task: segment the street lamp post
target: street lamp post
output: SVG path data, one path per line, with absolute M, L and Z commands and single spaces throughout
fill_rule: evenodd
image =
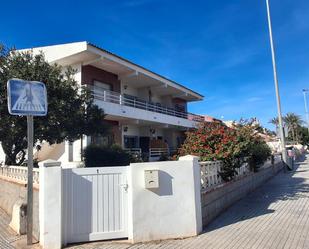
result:
M 306 116 L 307 125 L 308 131 L 308 135 L 309 133 L 309 117 L 307 103 L 307 99 L 306 94 L 309 90 L 307 89 L 303 89 L 304 101 L 305 110 Z
M 283 129 L 283 125 L 281 109 L 280 97 L 279 90 L 276 65 L 275 55 L 275 51 L 273 42 L 272 29 L 271 19 L 270 15 L 269 0 L 266 0 L 267 13 L 268 23 L 269 33 L 270 43 L 272 58 L 273 69 L 274 79 L 275 89 L 276 95 L 277 107 L 279 126 L 279 131 L 281 143 L 282 151 L 282 158 L 284 163 L 287 164 L 287 156 L 285 144 L 285 138 Z

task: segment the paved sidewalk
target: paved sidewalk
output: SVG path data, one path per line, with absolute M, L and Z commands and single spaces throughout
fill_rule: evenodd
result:
M 9 228 L 10 219 L 8 215 L 1 209 L 0 210 L 0 248 L 3 249 L 12 249 L 16 248 L 11 244 L 18 240 L 22 238 L 21 237 L 16 235 L 16 234 L 13 230 Z
M 26 235 L 18 235 L 9 227 L 10 219 L 10 218 L 7 213 L 1 209 L 0 210 L 0 249 L 41 249 L 40 245 L 39 244 L 34 242 L 34 244 L 29 246 L 27 244 Z
M 163 248 L 173 249 L 184 248 L 226 249 L 255 248 L 264 249 L 287 248 L 296 249 L 300 248 L 309 249 L 309 159 L 302 163 L 297 163 L 295 172 L 280 173 L 264 185 L 234 205 L 221 215 L 208 226 L 204 233 L 196 237 L 180 240 L 171 240 L 141 244 L 132 245 L 119 242 L 99 242 L 78 245 L 67 247 L 73 249 L 88 249 L 92 248 L 103 249 L 125 249 L 150 248 L 148 249 Z

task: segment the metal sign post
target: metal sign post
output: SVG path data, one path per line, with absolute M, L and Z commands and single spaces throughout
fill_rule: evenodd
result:
M 33 116 L 43 116 L 47 115 L 47 94 L 45 84 L 41 82 L 20 80 L 21 79 L 12 79 L 7 82 L 8 100 L 8 109 L 10 114 L 15 115 L 23 116 L 27 116 L 27 128 L 28 154 L 27 152 L 28 160 L 27 195 L 27 244 L 30 245 L 32 244 L 33 221 L 33 147 L 34 141 L 33 120 Z
M 28 114 L 27 119 L 27 129 L 28 149 L 28 165 L 27 196 L 27 244 L 30 245 L 32 244 L 32 240 L 33 222 L 33 116 Z

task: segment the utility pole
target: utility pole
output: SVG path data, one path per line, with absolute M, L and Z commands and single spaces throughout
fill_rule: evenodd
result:
M 267 13 L 268 23 L 269 33 L 270 43 L 272 58 L 273 69 L 274 79 L 275 89 L 276 95 L 277 107 L 279 126 L 279 131 L 281 143 L 282 151 L 282 157 L 283 161 L 287 166 L 287 156 L 285 144 L 285 138 L 283 129 L 283 125 L 281 109 L 281 105 L 279 89 L 278 83 L 277 72 L 275 55 L 275 51 L 273 41 L 272 28 L 270 12 L 269 4 L 269 0 L 266 0 Z
M 307 89 L 303 89 L 304 101 L 305 110 L 306 116 L 307 125 L 308 131 L 308 135 L 309 133 L 309 117 L 307 103 L 307 99 L 306 94 L 309 90 Z

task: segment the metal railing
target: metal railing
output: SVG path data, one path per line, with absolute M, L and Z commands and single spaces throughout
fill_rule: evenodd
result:
M 101 101 L 118 104 L 136 108 L 139 109 L 155 112 L 186 119 L 198 122 L 204 121 L 204 117 L 190 113 L 177 110 L 173 108 L 162 106 L 161 104 L 157 104 L 141 100 L 134 96 L 127 95 L 123 95 L 119 93 L 107 90 L 103 88 L 95 86 L 89 86 L 90 89 L 94 98 Z
M 141 156 L 142 154 L 141 148 L 125 148 L 124 150 L 133 155 Z
M 158 157 L 160 157 L 164 155 L 168 156 L 170 152 L 169 153 L 169 148 L 150 148 L 149 151 L 149 158 Z
M 28 168 L 27 167 L 19 166 L 3 166 L 1 167 L 0 168 L 0 177 L 2 177 L 14 180 L 20 182 L 26 183 L 27 181 Z M 39 170 L 38 168 L 34 168 L 33 171 L 33 183 L 35 184 L 39 184 Z

